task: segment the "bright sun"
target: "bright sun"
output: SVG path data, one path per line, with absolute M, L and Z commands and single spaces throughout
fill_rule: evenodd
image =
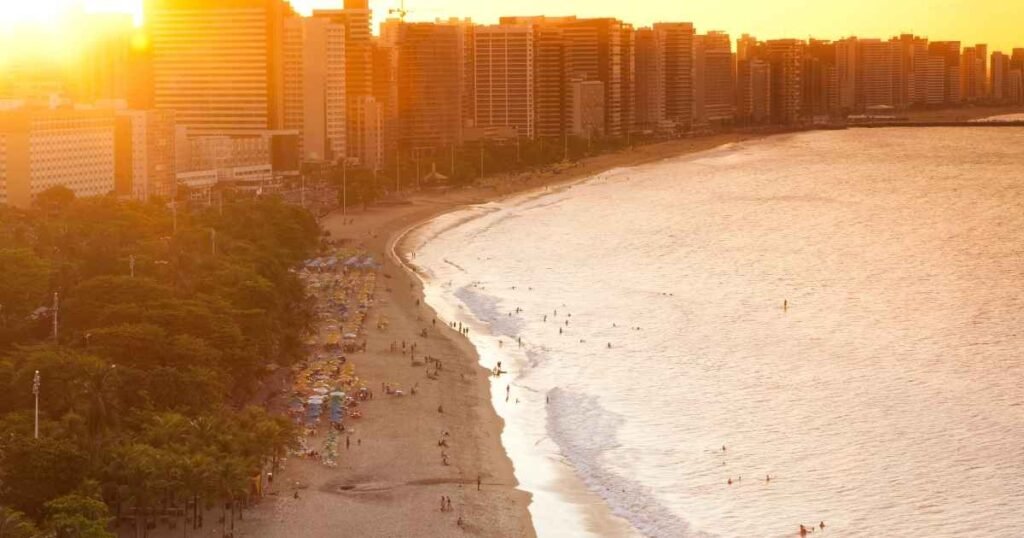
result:
M 0 26 L 9 28 L 26 24 L 37 26 L 52 26 L 60 24 L 63 20 L 77 12 L 113 12 L 130 13 L 134 15 L 136 22 L 141 21 L 141 0 L 10 0 L 2 2 L 6 4 L 0 10 Z

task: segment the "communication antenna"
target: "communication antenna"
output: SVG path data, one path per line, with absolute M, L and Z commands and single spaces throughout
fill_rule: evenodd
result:
M 400 0 L 400 4 L 398 8 L 393 8 L 388 10 L 389 15 L 398 15 L 399 18 L 403 23 L 408 12 L 405 7 L 405 0 Z

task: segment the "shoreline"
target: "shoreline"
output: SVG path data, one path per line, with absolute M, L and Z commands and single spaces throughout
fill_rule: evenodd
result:
M 424 300 L 423 280 L 401 260 L 411 254 L 403 240 L 412 231 L 442 215 L 475 205 L 572 185 L 607 170 L 695 154 L 729 144 L 764 138 L 773 134 L 732 133 L 664 142 L 591 157 L 560 173 L 529 172 L 498 180 L 495 184 L 440 193 L 415 192 L 406 202 L 342 215 L 338 210 L 323 218 L 320 225 L 335 239 L 365 249 L 383 262 L 372 308 L 368 311 L 365 332 L 368 352 L 348 355 L 360 376 L 372 387 L 385 381 L 406 388 L 418 384 L 418 394 L 396 398 L 380 396 L 364 405 L 365 417 L 354 423 L 352 448 L 340 454 L 337 468 L 324 468 L 313 461 L 290 457 L 268 494 L 238 528 L 237 535 L 270 538 L 300 535 L 312 538 L 334 536 L 339 528 L 350 534 L 384 535 L 496 536 L 536 536 L 529 509 L 534 496 L 519 486 L 511 458 L 501 439 L 506 424 L 492 404 L 490 371 L 480 365 L 478 351 L 468 339 L 446 325 Z M 410 358 L 389 351 L 391 341 L 416 341 L 423 353 L 443 360 L 443 371 L 436 381 L 428 380 L 422 367 L 410 366 Z M 451 432 L 450 465 L 443 465 L 437 443 L 442 431 Z M 451 496 L 453 512 L 440 512 L 438 498 Z M 386 333 L 373 328 L 377 319 L 389 321 Z M 478 475 L 483 483 L 480 492 L 476 488 Z M 426 328 L 427 338 L 418 336 Z
M 385 382 L 407 387 L 420 384 L 419 395 L 375 400 L 366 404 L 366 417 L 354 424 L 360 443 L 341 455 L 337 469 L 325 469 L 313 462 L 294 458 L 288 461 L 272 491 L 246 518 L 237 535 L 271 538 L 301 535 L 313 538 L 334 536 L 339 528 L 353 535 L 537 536 L 530 510 L 534 495 L 520 487 L 508 448 L 501 440 L 506 424 L 493 404 L 490 372 L 480 364 L 478 349 L 464 336 L 443 324 L 434 326 L 435 310 L 425 303 L 423 282 L 413 267 L 406 267 L 401 259 L 415 255 L 405 243 L 410 232 L 447 213 L 516 196 L 544 195 L 549 190 L 566 188 L 608 170 L 693 155 L 726 145 L 803 132 L 799 131 L 727 133 L 661 142 L 589 157 L 557 173 L 538 171 L 486 178 L 482 185 L 458 189 L 415 192 L 402 202 L 381 205 L 343 215 L 337 210 L 321 219 L 321 226 L 334 239 L 365 249 L 383 262 L 365 332 L 368 352 L 348 356 L 371 386 Z M 423 368 L 410 367 L 409 358 L 388 351 L 392 340 L 418 341 L 424 353 L 442 359 L 445 370 L 436 382 L 426 380 Z M 437 444 L 442 430 L 452 433 L 451 465 L 442 465 Z M 452 497 L 453 514 L 438 511 L 438 498 Z M 386 317 L 389 331 L 381 334 L 368 321 Z M 585 517 L 588 524 L 602 519 L 589 512 Z M 418 336 L 425 327 L 429 333 L 425 341 Z M 478 475 L 482 480 L 482 491 L 475 490 Z M 291 497 L 292 490 L 303 492 L 298 500 Z M 565 492 L 568 498 L 579 492 L 575 489 Z

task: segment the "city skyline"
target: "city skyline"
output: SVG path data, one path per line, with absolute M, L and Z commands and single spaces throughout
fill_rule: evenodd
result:
M 1005 0 L 945 0 L 940 8 L 928 0 L 864 0 L 858 3 L 809 3 L 804 0 L 779 0 L 770 4 L 753 0 L 725 0 L 713 3 L 698 3 L 681 7 L 658 0 L 640 0 L 623 9 L 621 3 L 604 0 L 589 1 L 571 0 L 554 7 L 540 0 L 522 0 L 514 6 L 458 0 L 436 0 L 429 2 L 406 1 L 408 21 L 426 21 L 449 17 L 470 18 L 484 24 L 496 22 L 502 16 L 550 15 L 557 16 L 572 14 L 581 17 L 615 17 L 639 27 L 659 22 L 686 20 L 702 30 L 720 30 L 735 36 L 747 33 L 763 39 L 802 38 L 838 39 L 845 37 L 883 37 L 908 33 L 967 43 L 987 43 L 992 50 L 1008 50 L 1020 45 L 1019 23 L 1024 20 L 1024 3 Z M 76 5 L 89 12 L 131 13 L 137 23 L 142 21 L 142 0 L 43 0 L 9 6 L 0 15 L 0 33 L 8 32 L 19 23 L 50 24 Z M 301 14 L 309 15 L 314 9 L 339 8 L 342 0 L 292 0 L 293 7 Z M 400 0 L 370 0 L 370 6 L 375 15 L 373 26 L 375 34 L 380 23 L 388 17 L 389 10 L 400 7 Z

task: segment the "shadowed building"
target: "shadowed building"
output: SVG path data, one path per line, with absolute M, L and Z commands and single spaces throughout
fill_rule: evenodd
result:
M 694 102 L 697 122 L 706 123 L 729 123 L 735 118 L 735 79 L 733 55 L 729 35 L 722 32 L 710 32 L 695 37 L 695 78 Z
M 768 40 L 765 45 L 768 62 L 771 67 L 771 97 L 770 112 L 773 123 L 789 125 L 800 123 L 803 118 L 802 106 L 803 102 L 803 85 L 802 81 L 803 69 L 803 60 L 806 45 L 803 41 L 792 39 Z
M 694 31 L 692 23 L 655 23 L 653 27 L 663 64 L 666 119 L 675 123 L 678 129 L 689 130 L 694 121 L 694 105 L 693 101 L 694 91 Z
M 382 28 L 381 40 L 393 47 L 395 56 L 396 110 L 396 133 L 398 149 L 403 152 L 428 148 L 436 149 L 456 145 L 461 142 L 461 122 L 463 117 L 464 67 L 464 29 L 458 25 L 439 23 L 407 23 L 390 19 Z

